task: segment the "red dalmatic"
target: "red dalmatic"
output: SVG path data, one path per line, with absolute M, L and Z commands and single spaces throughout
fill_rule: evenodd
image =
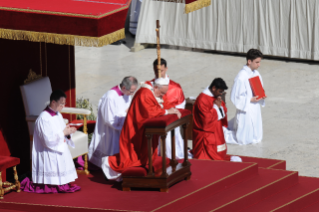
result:
M 109 164 L 113 171 L 122 173 L 127 167 L 137 166 L 148 165 L 147 139 L 144 134 L 144 129 L 143 125 L 148 119 L 164 115 L 166 109 L 173 107 L 167 103 L 167 99 L 163 96 L 164 104 L 164 108 L 161 107 L 155 98 L 154 94 L 150 89 L 142 87 L 137 92 L 134 96 L 127 114 L 127 116 L 122 129 L 120 137 L 120 153 L 109 157 Z M 158 136 L 153 136 L 153 160 L 154 162 L 157 156 Z
M 216 98 L 208 95 L 204 93 L 201 93 L 196 100 L 193 109 L 193 121 L 194 119 L 193 128 L 193 157 L 199 159 L 222 160 L 230 160 L 230 157 L 226 155 L 227 151 L 227 148 L 222 127 L 225 126 L 226 128 L 228 124 L 227 119 L 227 110 L 226 106 L 224 102 L 222 102 L 222 106 L 225 113 L 224 115 L 225 117 L 219 120 L 217 112 L 215 108 L 213 108 L 214 102 Z

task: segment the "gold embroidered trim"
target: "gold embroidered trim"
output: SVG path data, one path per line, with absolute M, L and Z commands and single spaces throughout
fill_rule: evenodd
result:
M 30 69 L 29 72 L 28 76 L 26 80 L 24 80 L 24 84 L 25 84 L 32 81 L 42 78 L 42 74 L 38 75 L 34 72 L 33 73 L 32 69 Z
M 194 11 L 201 9 L 205 7 L 209 7 L 207 6 L 211 5 L 211 0 L 197 0 L 193 2 L 188 4 L 185 4 L 185 13 L 187 14 Z
M 121 10 L 127 9 L 128 8 L 130 4 L 129 4 L 125 6 L 107 13 L 102 14 L 97 16 L 95 15 L 86 15 L 82 14 L 66 13 L 61 12 L 45 11 L 40 10 L 24 9 L 18 8 L 4 7 L 0 7 L 0 10 L 16 11 L 19 12 L 29 12 L 38 13 L 54 15 L 60 15 L 71 16 L 82 17 L 97 18 L 97 19 L 117 12 Z
M 0 38 L 4 39 L 15 40 L 22 40 L 34 42 L 41 42 L 57 44 L 62 45 L 67 45 L 92 47 L 101 47 L 112 43 L 125 38 L 125 32 L 124 28 L 101 37 L 78 36 L 65 34 L 46 33 L 20 30 L 2 29 L 0 27 Z

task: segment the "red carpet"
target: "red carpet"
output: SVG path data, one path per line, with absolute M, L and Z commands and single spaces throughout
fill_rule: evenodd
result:
M 64 212 L 105 211 L 205 211 L 223 211 L 227 212 L 234 211 L 297 211 L 301 210 L 310 211 L 311 208 L 319 208 L 319 203 L 317 203 L 319 195 L 319 178 L 299 177 L 297 172 L 274 169 L 268 167 L 282 162 L 269 159 L 263 159 L 257 158 L 260 164 L 248 162 L 239 163 L 220 161 L 198 160 L 189 160 L 192 164 L 191 168 L 192 176 L 190 181 L 182 181 L 174 185 L 170 188 L 169 193 L 162 193 L 155 189 L 134 189 L 130 192 L 125 192 L 121 191 L 121 184 L 110 181 L 106 181 L 101 171 L 92 172 L 89 176 L 80 175 L 76 183 L 82 187 L 81 191 L 70 194 L 36 194 L 23 192 L 19 193 L 13 192 L 5 195 L 3 200 L 0 200 L 0 211 L 5 208 L 7 212 L 20 211 L 43 211 L 47 212 L 54 211 Z M 253 160 L 247 157 L 244 161 Z

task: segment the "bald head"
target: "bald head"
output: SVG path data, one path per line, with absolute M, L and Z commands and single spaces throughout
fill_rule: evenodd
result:
M 136 78 L 132 76 L 129 76 L 125 77 L 122 81 L 120 85 L 122 92 L 126 95 L 130 95 L 134 94 L 134 93 L 136 90 L 138 86 L 138 82 Z

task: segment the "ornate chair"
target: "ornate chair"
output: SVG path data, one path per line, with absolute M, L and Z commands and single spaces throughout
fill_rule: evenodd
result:
M 30 137 L 30 156 L 32 151 L 33 137 L 35 122 L 38 116 L 44 109 L 49 103 L 49 98 L 52 91 L 51 85 L 50 81 L 48 77 L 37 77 L 37 79 L 29 82 L 26 80 L 24 85 L 20 86 L 26 115 L 26 120 L 28 124 L 29 133 Z M 65 107 L 61 113 L 74 114 L 78 114 L 83 115 L 84 121 L 83 132 L 77 131 L 72 135 L 72 139 L 75 144 L 75 149 L 69 147 L 72 157 L 76 158 L 82 155 L 86 156 L 85 157 L 84 171 L 78 170 L 78 173 L 84 172 L 85 174 L 89 174 L 88 167 L 87 156 L 88 150 L 88 146 L 87 123 L 86 116 L 91 114 L 91 110 L 84 109 Z M 68 124 L 68 119 L 64 121 Z M 29 74 L 31 76 L 31 70 Z
M 18 181 L 18 177 L 16 167 L 20 162 L 20 159 L 15 157 L 5 156 L 0 156 L 0 199 L 3 199 L 3 197 L 5 193 L 10 191 L 11 190 L 16 189 L 17 192 L 20 192 L 20 182 Z M 2 181 L 2 177 L 1 175 L 2 171 L 3 171 L 11 167 L 13 167 L 15 183 L 5 182 Z

